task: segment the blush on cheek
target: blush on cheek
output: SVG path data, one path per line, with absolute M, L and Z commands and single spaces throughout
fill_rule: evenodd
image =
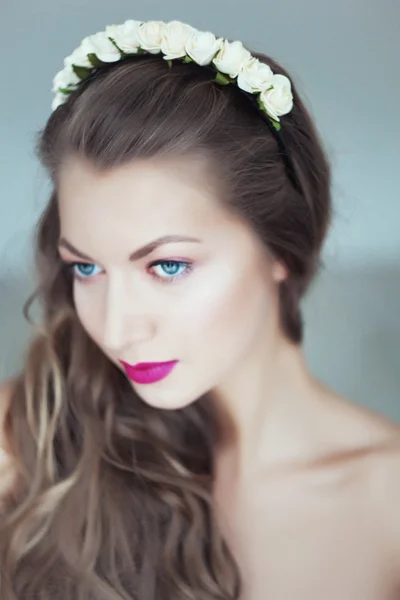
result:
M 96 303 L 91 301 L 90 297 L 86 297 L 75 292 L 74 299 L 76 311 L 79 320 L 82 326 L 91 338 L 98 343 L 101 341 L 101 334 L 102 322 L 103 321 Z
M 234 277 L 220 277 L 192 295 L 190 305 L 185 307 L 187 313 L 185 329 L 189 329 L 188 333 L 193 343 L 204 341 L 207 345 L 214 346 L 216 353 L 220 347 L 220 352 L 228 350 L 230 345 L 246 343 L 246 339 L 254 337 L 254 333 L 264 324 L 272 307 L 272 302 L 266 285 L 259 274 L 252 270 L 240 276 L 236 273 Z

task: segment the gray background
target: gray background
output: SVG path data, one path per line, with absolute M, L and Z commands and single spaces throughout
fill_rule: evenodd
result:
M 306 325 L 305 350 L 312 370 L 323 380 L 355 401 L 367 405 L 400 421 L 400 210 L 399 206 L 400 132 L 399 102 L 400 94 L 400 0 L 286 0 L 250 0 L 233 4 L 232 0 L 205 0 L 201 2 L 148 0 L 136 4 L 130 0 L 71 0 L 63 3 L 52 0 L 3 0 L 0 9 L 1 34 L 0 125 L 0 380 L 16 370 L 30 331 L 22 316 L 22 306 L 32 288 L 31 235 L 34 223 L 49 194 L 48 183 L 33 154 L 34 135 L 44 124 L 50 113 L 52 77 L 62 68 L 63 58 L 76 48 L 83 37 L 130 18 L 141 20 L 179 20 L 229 39 L 239 39 L 248 47 L 274 56 L 289 70 L 313 115 L 325 141 L 334 169 L 335 219 L 324 249 L 324 268 L 304 302 Z

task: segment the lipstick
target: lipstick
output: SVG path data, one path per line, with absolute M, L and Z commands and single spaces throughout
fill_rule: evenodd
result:
M 148 384 L 157 382 L 167 377 L 179 361 L 177 360 L 160 363 L 138 363 L 135 365 L 131 365 L 121 360 L 119 361 L 124 368 L 127 375 L 130 379 L 136 383 L 143 384 Z

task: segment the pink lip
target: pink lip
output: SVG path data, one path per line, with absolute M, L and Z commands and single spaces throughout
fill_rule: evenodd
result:
M 128 377 L 135 382 L 141 384 L 150 384 L 161 380 L 167 377 L 174 367 L 179 361 L 176 360 L 162 363 L 138 363 L 135 365 L 131 365 L 121 360 L 120 362 L 123 366 Z

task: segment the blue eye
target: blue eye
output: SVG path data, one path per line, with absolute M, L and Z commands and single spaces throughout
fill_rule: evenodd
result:
M 154 277 L 162 281 L 162 283 L 172 283 L 177 280 L 189 274 L 193 267 L 192 263 L 186 261 L 164 260 L 160 260 L 152 263 L 150 267 L 154 269 L 156 267 L 161 267 L 162 271 L 165 275 L 159 274 L 155 274 Z
M 172 283 L 189 274 L 193 267 L 193 263 L 185 261 L 171 260 L 161 260 L 153 262 L 149 265 L 149 269 L 155 269 L 157 266 L 162 271 L 158 273 L 152 273 L 153 277 L 163 283 Z M 102 269 L 94 264 L 78 262 L 71 262 L 66 264 L 69 271 L 71 270 L 75 279 L 81 282 L 85 282 L 97 275 L 96 268 L 100 270 Z
M 97 273 L 92 272 L 96 269 L 96 265 L 88 263 L 73 262 L 68 264 L 68 268 L 72 270 L 75 278 L 79 280 L 84 280 L 88 279 L 97 274 Z

